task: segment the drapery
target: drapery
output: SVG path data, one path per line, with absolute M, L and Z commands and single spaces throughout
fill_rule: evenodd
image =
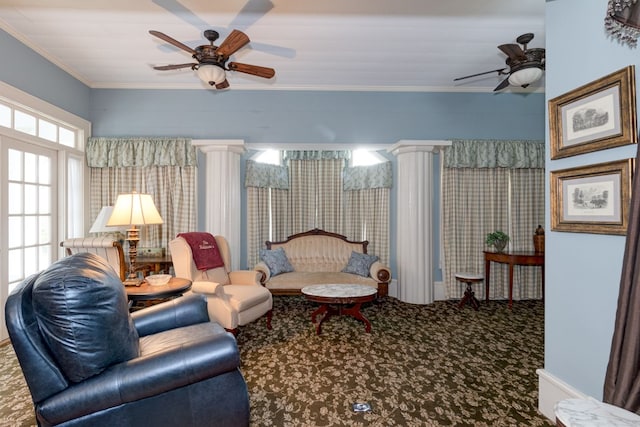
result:
M 317 228 L 332 232 L 339 232 L 342 228 L 342 171 L 345 161 L 341 159 L 324 159 L 322 160 L 289 160 L 288 164 L 289 168 L 290 184 L 288 206 L 289 210 L 290 226 L 289 234 L 295 234 Z
M 280 241 L 293 234 L 316 228 L 345 235 L 349 240 L 369 240 L 368 252 L 379 256 L 382 262 L 389 262 L 389 226 L 390 190 L 392 183 L 392 172 L 390 162 L 364 167 L 345 167 L 351 154 L 347 151 L 287 151 L 282 154 L 287 166 L 260 164 L 249 160 L 246 164 L 245 185 L 247 189 L 247 222 L 248 264 L 253 265 L 257 262 L 259 249 L 264 247 L 264 240 Z
M 165 224 L 141 227 L 139 247 L 164 247 L 180 232 L 196 230 L 195 199 L 196 154 L 189 138 L 157 138 L 147 137 L 125 138 L 88 138 L 86 156 L 90 171 L 90 212 L 93 219 L 104 205 L 113 205 L 118 194 L 134 191 L 151 194 L 155 204 Z
M 640 3 L 636 0 L 609 0 L 605 20 L 605 30 L 613 38 L 623 44 L 627 44 L 634 49 L 637 45 L 637 41 L 640 36 Z
M 377 255 L 382 263 L 388 265 L 390 256 L 390 247 L 389 243 L 390 235 L 389 225 L 390 217 L 390 191 L 392 184 L 392 173 L 391 162 L 386 162 L 375 165 L 352 167 L 345 168 L 344 173 L 345 217 L 343 234 L 351 240 L 361 241 L 365 240 L 369 241 L 368 253 Z
M 249 160 L 246 162 L 245 185 L 247 192 L 247 240 L 248 248 L 247 261 L 249 268 L 259 262 L 259 249 L 264 247 L 264 242 L 268 240 L 273 241 L 279 241 L 287 238 L 288 220 L 287 214 L 289 179 L 288 168 L 281 166 L 259 163 Z
M 634 174 L 626 243 L 618 299 L 617 310 L 609 360 L 605 377 L 603 398 L 604 402 L 621 407 L 633 412 L 640 413 L 640 174 Z M 636 165 L 640 164 L 640 149 L 636 156 Z
M 454 279 L 455 272 L 484 273 L 484 241 L 487 233 L 497 230 L 507 231 L 511 239 L 509 250 L 533 251 L 532 236 L 537 225 L 544 223 L 544 141 L 519 141 L 455 140 L 450 147 L 446 147 L 443 156 L 442 196 L 443 204 L 442 223 L 444 262 L 443 274 L 446 296 L 450 298 L 460 298 L 464 290 Z M 514 299 L 537 298 L 541 297 L 541 274 L 536 267 L 520 267 L 515 269 L 514 282 Z M 508 298 L 507 265 L 493 264 L 489 298 Z

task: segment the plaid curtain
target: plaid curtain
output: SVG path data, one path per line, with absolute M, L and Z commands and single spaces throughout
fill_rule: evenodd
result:
M 281 241 L 293 234 L 316 228 L 345 235 L 349 240 L 369 240 L 368 252 L 379 256 L 382 262 L 389 263 L 389 224 L 391 173 L 390 165 L 372 166 L 370 170 L 350 171 L 348 181 L 344 178 L 345 166 L 350 153 L 342 151 L 287 151 L 284 157 L 287 163 L 286 173 L 278 166 L 268 165 L 247 161 L 245 184 L 247 188 L 248 264 L 255 265 L 259 258 L 259 249 L 264 247 L 264 240 Z
M 139 247 L 156 247 L 167 248 L 168 242 L 181 232 L 195 230 L 196 226 L 195 176 L 196 172 L 195 166 L 163 166 L 139 168 L 135 167 L 119 168 L 90 168 L 90 207 L 91 217 L 95 218 L 103 206 L 113 206 L 117 197 L 120 193 L 129 193 L 134 190 L 140 193 L 147 193 L 151 195 L 165 224 L 140 227 L 140 238 Z
M 446 150 L 442 181 L 442 231 L 444 266 L 443 279 L 447 298 L 460 298 L 464 292 L 463 286 L 454 279 L 455 272 L 470 272 L 484 274 L 485 235 L 496 230 L 501 230 L 510 235 L 509 250 L 533 251 L 533 235 L 537 225 L 544 224 L 544 196 L 545 192 L 543 163 L 544 143 L 521 141 L 462 141 L 456 148 L 456 142 Z M 541 298 L 542 294 L 540 269 L 536 267 L 517 266 L 514 270 L 513 299 Z M 508 265 L 493 263 L 491 267 L 490 298 L 499 299 L 508 298 Z M 485 293 L 478 289 L 480 298 Z M 462 165 L 456 168 L 453 164 Z
M 344 234 L 348 239 L 358 241 L 369 240 L 368 253 L 379 257 L 381 262 L 388 265 L 390 255 L 389 236 L 390 188 L 373 188 L 345 192 L 345 221 Z
M 135 191 L 151 195 L 165 224 L 141 227 L 139 247 L 164 247 L 180 232 L 196 230 L 196 154 L 189 138 L 117 138 L 93 137 L 88 140 L 86 150 L 87 162 L 90 168 L 90 216 L 95 218 L 103 206 L 112 206 L 119 194 Z
M 331 232 L 339 233 L 342 229 L 342 207 L 343 203 L 342 189 L 343 185 L 342 172 L 345 160 L 341 159 L 321 159 L 317 160 L 289 160 L 289 180 L 290 178 L 288 205 L 290 222 L 290 229 L 288 235 L 294 234 L 318 228 Z

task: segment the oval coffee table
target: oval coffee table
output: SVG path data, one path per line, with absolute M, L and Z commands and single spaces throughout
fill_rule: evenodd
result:
M 322 284 L 303 287 L 301 291 L 307 300 L 321 304 L 319 308 L 312 313 L 311 317 L 312 321 L 316 326 L 316 333 L 320 336 L 322 323 L 334 315 L 348 315 L 364 322 L 366 332 L 371 332 L 371 323 L 360 311 L 362 303 L 373 301 L 376 297 L 377 293 L 377 289 L 365 285 L 343 284 Z M 317 323 L 316 321 L 317 315 L 324 315 Z M 330 306 L 335 304 L 337 308 Z

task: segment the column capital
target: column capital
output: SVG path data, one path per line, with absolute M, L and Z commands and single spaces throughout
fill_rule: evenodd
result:
M 244 140 L 239 139 L 237 140 L 192 140 L 192 145 L 198 148 L 203 152 L 223 151 L 236 153 L 241 154 L 245 153 L 246 149 Z
M 396 144 L 392 145 L 387 151 L 397 156 L 400 154 L 414 152 L 429 152 L 438 153 L 442 147 L 451 145 L 453 141 L 443 140 L 399 140 Z

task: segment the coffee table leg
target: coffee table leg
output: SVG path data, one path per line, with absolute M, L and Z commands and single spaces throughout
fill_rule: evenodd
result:
M 317 316 L 326 312 L 328 308 L 328 305 L 326 304 L 321 304 L 318 309 L 317 309 L 311 314 L 312 323 L 316 323 L 316 318 Z
M 337 310 L 328 304 L 321 304 L 319 308 L 312 313 L 311 318 L 316 327 L 317 336 L 321 334 L 321 324 L 335 315 L 348 315 L 358 320 L 362 321 L 365 325 L 365 331 L 370 334 L 371 330 L 371 322 L 360 312 L 361 303 L 357 303 L 350 307 L 347 307 L 341 304 Z M 318 315 L 322 315 L 319 321 L 316 322 Z
M 344 307 L 342 310 L 342 314 L 349 315 L 361 321 L 365 324 L 365 330 L 368 334 L 371 330 L 371 324 L 369 320 L 362 314 L 360 310 L 361 306 L 361 303 L 357 303 L 350 307 Z

